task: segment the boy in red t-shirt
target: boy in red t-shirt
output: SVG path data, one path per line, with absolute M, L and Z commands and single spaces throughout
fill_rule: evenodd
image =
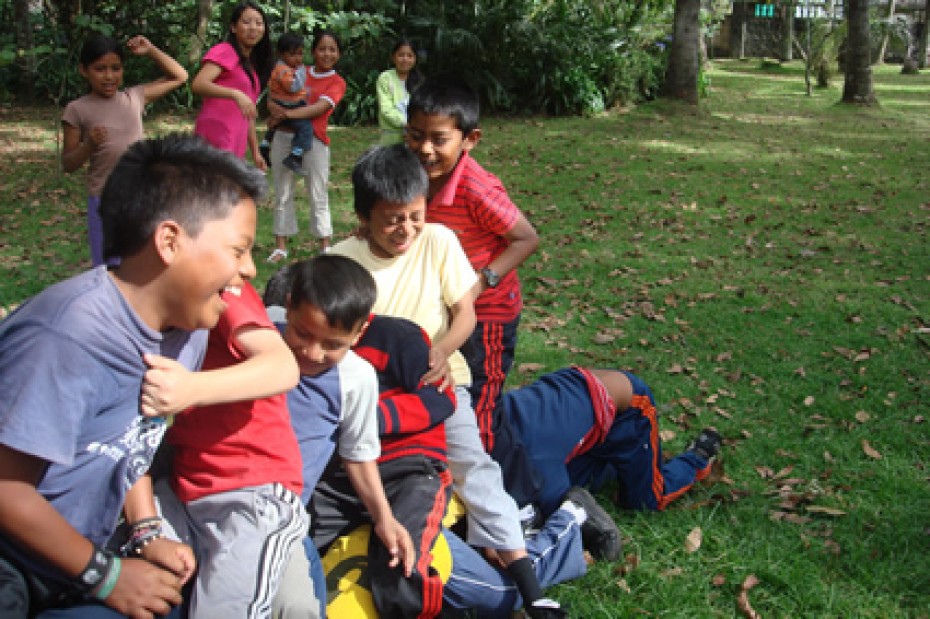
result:
M 299 372 L 293 355 L 268 317 L 258 292 L 246 281 L 242 286 L 225 290 L 222 297 L 228 307 L 209 336 L 202 372 L 190 373 L 169 360 L 154 355 L 146 358 L 151 368 L 143 385 L 143 404 L 165 414 L 179 412 L 165 437 L 172 448 L 170 476 L 155 483 L 155 492 L 168 535 L 192 544 L 199 564 L 190 603 L 191 617 L 209 611 L 209 616 L 250 617 L 269 616 L 278 586 L 292 552 L 304 552 L 301 543 L 310 525 L 301 497 L 303 488 L 302 459 L 287 407 L 286 392 L 297 384 Z M 319 616 L 319 607 L 308 575 L 303 603 L 308 617 Z
M 454 75 L 429 76 L 413 93 L 409 104 L 406 143 L 418 156 L 429 177 L 426 221 L 443 224 L 454 231 L 479 278 L 475 307 L 477 322 L 474 332 L 461 349 L 472 373 L 471 398 L 485 449 L 499 461 L 507 455 L 494 452 L 495 408 L 514 357 L 522 298 L 517 269 L 536 249 L 539 239 L 534 228 L 509 197 L 500 180 L 482 168 L 469 154 L 480 140 L 478 95 L 464 81 Z M 507 485 L 520 504 L 522 493 Z

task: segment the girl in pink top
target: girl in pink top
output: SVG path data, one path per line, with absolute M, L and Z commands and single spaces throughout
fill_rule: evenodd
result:
M 150 57 L 162 72 L 164 77 L 152 82 L 121 90 L 123 78 L 123 49 L 120 43 L 109 37 L 96 35 L 88 39 L 82 47 L 78 68 L 79 72 L 88 82 L 90 93 L 68 104 L 62 116 L 63 144 L 61 159 L 63 172 L 69 173 L 79 169 L 89 162 L 87 177 L 87 228 L 92 262 L 95 267 L 103 263 L 103 228 L 98 211 L 101 193 L 106 180 L 118 160 L 131 144 L 143 138 L 142 117 L 145 105 L 163 96 L 186 82 L 188 74 L 180 64 L 155 46 L 144 36 L 135 36 L 125 44 L 133 55 Z
M 203 98 L 203 103 L 195 124 L 194 133 L 213 145 L 243 158 L 248 147 L 256 167 L 265 172 L 267 166 L 259 151 L 255 128 L 256 102 L 270 75 L 274 60 L 265 14 L 255 2 L 247 1 L 237 5 L 231 13 L 229 34 L 226 41 L 211 48 L 203 58 L 202 65 L 192 83 L 192 91 Z

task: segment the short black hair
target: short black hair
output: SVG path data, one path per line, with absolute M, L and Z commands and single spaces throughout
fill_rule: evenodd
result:
M 99 209 L 104 231 L 104 258 L 132 256 L 143 249 L 160 223 L 169 219 L 178 222 L 190 236 L 197 236 L 205 222 L 224 218 L 244 197 L 259 201 L 267 190 L 263 174 L 231 153 L 212 147 L 200 138 L 181 134 L 172 134 L 161 138 L 140 140 L 128 148 L 110 174 L 102 191 Z
M 426 77 L 412 92 L 408 107 L 408 120 L 416 113 L 447 116 L 453 119 L 458 129 L 466 136 L 479 127 L 480 102 L 477 93 L 459 74 L 449 73 L 441 73 Z
M 265 307 L 277 306 L 286 307 L 287 303 L 287 297 L 290 291 L 294 278 L 296 272 L 294 264 L 287 264 L 279 269 L 268 279 L 263 293 L 262 300 Z
M 357 328 L 370 314 L 377 297 L 376 283 L 370 273 L 358 263 L 347 257 L 331 254 L 322 254 L 310 259 L 298 262 L 293 265 L 293 279 L 290 291 L 289 308 L 296 309 L 305 304 L 311 304 L 322 312 L 330 326 L 350 332 Z
M 356 161 L 352 173 L 355 213 L 363 219 L 369 219 L 375 203 L 380 200 L 401 204 L 407 204 L 419 197 L 426 196 L 428 189 L 428 177 L 416 154 L 403 144 L 396 144 L 387 146 L 376 146 L 369 149 Z
M 100 34 L 93 34 L 86 39 L 81 49 L 79 57 L 79 63 L 85 68 L 97 60 L 109 53 L 113 53 L 117 55 L 121 61 L 124 60 L 124 52 L 122 47 L 114 38 Z
M 288 32 L 281 35 L 278 40 L 276 46 L 276 50 L 278 54 L 288 53 L 304 47 L 304 41 L 302 36 L 294 32 Z

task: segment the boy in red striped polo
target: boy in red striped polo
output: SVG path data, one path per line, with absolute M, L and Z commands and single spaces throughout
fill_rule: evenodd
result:
M 442 224 L 454 231 L 479 278 L 475 308 L 477 319 L 475 331 L 461 349 L 472 372 L 471 396 L 483 444 L 488 452 L 494 455 L 494 410 L 513 360 L 522 301 L 517 269 L 536 249 L 539 239 L 534 228 L 509 197 L 500 180 L 485 170 L 469 154 L 480 140 L 479 101 L 476 93 L 461 78 L 446 74 L 427 78 L 411 96 L 405 142 L 418 156 L 429 177 L 427 221 Z

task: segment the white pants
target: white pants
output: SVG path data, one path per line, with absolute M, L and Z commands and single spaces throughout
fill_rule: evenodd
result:
M 272 169 L 275 191 L 273 232 L 277 236 L 291 237 L 298 234 L 298 225 L 294 201 L 296 185 L 298 175 L 282 165 L 282 161 L 290 152 L 294 133 L 279 130 L 275 132 L 270 148 L 270 164 Z M 330 238 L 333 232 L 329 207 L 328 188 L 330 165 L 330 147 L 315 138 L 312 148 L 303 154 L 303 177 L 308 193 L 310 211 L 309 224 L 311 234 L 317 238 Z

